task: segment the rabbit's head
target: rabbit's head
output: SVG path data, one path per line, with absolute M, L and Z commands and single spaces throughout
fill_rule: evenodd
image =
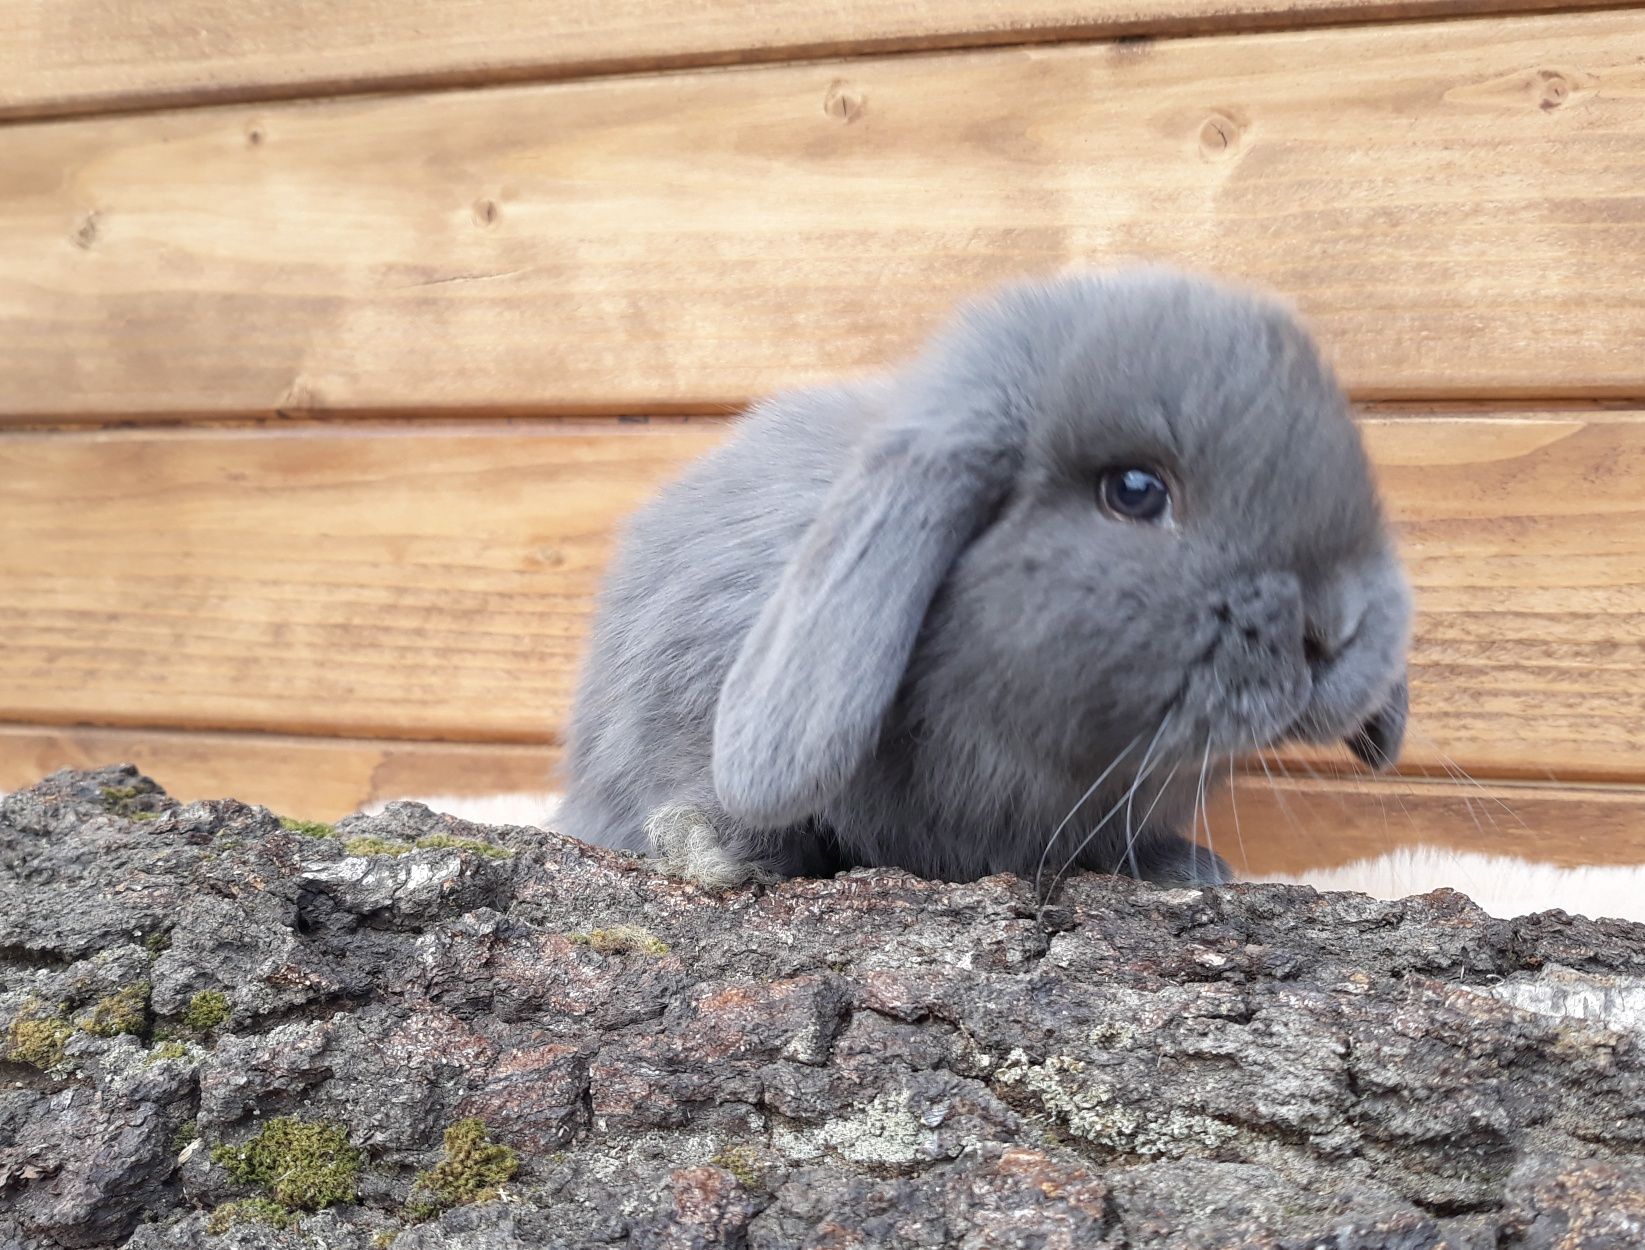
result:
M 1410 597 L 1345 398 L 1312 343 L 1287 310 L 1267 300 L 1169 271 L 1143 270 L 1015 287 L 964 314 L 886 388 L 881 412 L 762 612 L 723 688 L 716 722 L 714 779 L 726 807 L 756 820 L 794 819 L 825 804 L 876 749 L 893 705 L 901 699 L 899 725 L 958 743 L 987 740 L 987 758 L 1016 757 L 1026 774 L 1088 778 L 1121 757 L 1193 764 L 1290 739 L 1343 740 L 1376 767 L 1394 759 L 1403 734 Z

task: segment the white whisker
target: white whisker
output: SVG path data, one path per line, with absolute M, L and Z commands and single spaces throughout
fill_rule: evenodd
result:
M 1433 738 L 1426 734 L 1420 736 L 1441 760 L 1442 764 L 1454 778 L 1475 788 L 1481 796 L 1495 804 L 1527 830 L 1529 826 L 1512 806 L 1477 780 L 1451 756 L 1443 750 Z
M 1043 899 L 1047 896 L 1039 893 L 1044 869 L 1051 849 L 1068 824 L 1114 770 L 1134 748 L 1141 739 L 1140 732 L 1109 764 L 1068 812 L 1047 840 L 1037 867 L 1034 884 L 1036 897 Z
M 1195 880 L 1199 880 L 1198 865 L 1198 853 L 1199 845 L 1197 837 L 1198 822 L 1201 814 L 1206 809 L 1206 792 L 1211 746 L 1211 736 L 1208 732 L 1195 794 L 1195 803 L 1192 817 L 1190 843 L 1190 871 Z M 1204 820 L 1209 838 L 1208 812 Z
M 1052 897 L 1065 874 L 1075 865 L 1079 857 L 1108 822 L 1116 814 L 1129 802 L 1136 789 L 1146 778 L 1153 752 L 1171 720 L 1168 712 L 1146 749 L 1137 775 L 1126 792 L 1108 811 L 1086 836 L 1054 877 L 1044 898 Z
M 1229 772 L 1229 795 L 1230 805 L 1242 862 L 1242 871 L 1249 872 L 1249 860 L 1244 845 L 1237 804 L 1235 769 L 1235 758 L 1231 753 L 1228 758 Z
M 1299 832 L 1304 832 L 1291 810 L 1289 804 L 1277 784 L 1262 750 L 1258 749 L 1255 753 L 1255 757 L 1262 768 L 1270 790 L 1278 802 L 1288 822 Z M 1276 758 L 1276 767 L 1283 767 Z
M 1172 783 L 1180 766 L 1179 762 L 1173 764 L 1138 824 L 1137 832 L 1146 827 L 1149 820 Z M 1112 874 L 1118 874 L 1121 862 L 1130 860 L 1134 876 L 1137 871 L 1134 850 L 1134 832 L 1128 831 L 1128 843 L 1125 851 L 1115 862 Z

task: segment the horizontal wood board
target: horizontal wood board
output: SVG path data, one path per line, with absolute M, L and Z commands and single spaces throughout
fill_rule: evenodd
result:
M 0 721 L 237 730 L 393 738 L 554 743 L 566 716 L 587 618 L 614 527 L 649 491 L 727 435 L 724 423 L 663 421 L 434 426 L 386 429 L 323 424 L 294 430 L 146 430 L 0 436 L 0 581 L 8 590 L 0 605 Z M 1363 426 L 1400 529 L 1419 604 L 1411 764 L 1442 772 L 1451 758 L 1475 773 L 1547 779 L 1645 780 L 1645 412 L 1368 417 Z
M 301 819 L 332 821 L 367 806 L 397 798 L 444 795 L 471 796 L 549 792 L 555 787 L 558 750 L 552 746 L 337 738 L 277 734 L 11 725 L 0 725 L 0 791 L 20 789 L 61 768 L 92 768 L 133 762 L 182 801 L 231 797 Z
M 0 127 L 0 419 L 59 420 L 329 412 L 542 414 L 721 410 L 773 389 L 871 369 L 901 356 L 959 299 L 1010 275 L 1135 258 L 1174 259 L 1260 283 L 1297 299 L 1362 397 L 1645 397 L 1645 12 L 1634 10 L 896 57 L 412 96 L 194 110 Z
M 224 5 L 218 0 L 14 0 L 0 9 L 0 117 L 33 117 L 174 105 L 579 76 L 598 73 L 1050 40 L 1150 36 L 1515 12 L 1550 8 L 1547 0 L 1132 0 L 949 0 L 942 4 L 911 4 L 898 0 L 762 0 L 758 6 L 700 0 L 618 0 L 598 5 L 559 0 L 332 0 Z M 1616 0 L 1564 0 L 1563 8 L 1618 7 Z

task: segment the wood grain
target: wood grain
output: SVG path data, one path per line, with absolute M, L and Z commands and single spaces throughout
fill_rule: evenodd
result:
M 1363 397 L 1645 396 L 1645 12 L 1626 11 L 950 54 L 7 126 L 0 137 L 0 420 L 325 412 L 545 414 L 719 410 L 769 390 L 875 367 L 900 356 L 959 299 L 1008 276 L 1135 257 L 1168 258 L 1240 276 L 1294 296 L 1334 351 L 1348 383 Z
M 0 791 L 24 788 L 61 767 L 89 768 L 133 762 L 181 800 L 233 797 L 302 819 L 331 821 L 372 804 L 396 798 L 439 795 L 486 796 L 509 793 L 541 793 L 553 789 L 558 753 L 553 747 L 493 743 L 417 742 L 262 734 L 0 725 Z
M 34 117 L 149 107 L 488 83 L 773 60 L 1056 40 L 1150 36 L 1547 9 L 1547 0 L 1103 0 L 950 0 L 940 5 L 898 3 L 893 0 L 766 0 L 754 7 L 700 0 L 619 0 L 597 5 L 562 0 L 309 0 L 224 6 L 217 0 L 15 0 L 0 9 L 0 117 Z M 1564 8 L 1620 7 L 1615 0 L 1565 0 Z
M 0 579 L 9 591 L 0 605 L 0 721 L 218 728 L 375 737 L 551 741 L 563 719 L 580 641 L 613 525 L 662 477 L 724 435 L 721 426 L 610 426 L 594 431 L 548 426 L 435 431 L 312 428 L 299 432 L 232 431 L 18 435 L 0 440 Z
M 0 581 L 8 590 L 0 605 L 0 721 L 228 729 L 370 737 L 553 743 L 564 719 L 594 591 L 615 523 L 658 483 L 725 435 L 717 421 L 389 427 L 314 426 L 298 430 L 159 430 L 0 437 Z M 1419 603 L 1409 762 L 1438 773 L 1453 759 L 1476 774 L 1543 779 L 1645 779 L 1645 412 L 1372 417 L 1363 424 L 1401 532 Z
M 1365 420 L 1363 429 L 1401 535 L 1403 553 L 1416 590 L 1417 637 L 1412 660 L 1413 715 L 1407 753 L 1414 765 L 1445 769 L 1448 754 L 1472 772 L 1549 779 L 1645 777 L 1645 427 L 1638 412 L 1484 420 L 1453 416 Z
M 1584 787 L 1489 783 L 1480 788 L 1447 782 L 1346 778 L 1327 781 L 1243 777 L 1234 792 L 1217 796 L 1208 814 L 1216 847 L 1248 878 L 1296 874 L 1330 868 L 1404 849 L 1427 847 L 1515 857 L 1563 866 L 1645 863 L 1645 790 L 1625 787 Z M 542 794 L 553 789 L 556 752 L 550 747 L 497 744 L 430 743 L 250 734 L 0 725 L 0 791 L 25 787 L 57 768 L 135 763 L 183 801 L 234 796 L 296 818 L 329 821 L 389 799 L 440 795 L 475 798 Z

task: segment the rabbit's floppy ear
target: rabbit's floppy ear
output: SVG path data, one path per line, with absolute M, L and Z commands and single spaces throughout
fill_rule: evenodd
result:
M 1008 488 L 1017 462 L 1016 449 L 1003 446 L 998 422 L 971 423 L 952 412 L 894 419 L 870 436 L 830 491 L 745 640 L 722 686 L 715 720 L 712 767 L 718 799 L 729 813 L 762 828 L 791 823 L 818 811 L 873 751 L 932 599 L 952 562 L 977 532 Z

